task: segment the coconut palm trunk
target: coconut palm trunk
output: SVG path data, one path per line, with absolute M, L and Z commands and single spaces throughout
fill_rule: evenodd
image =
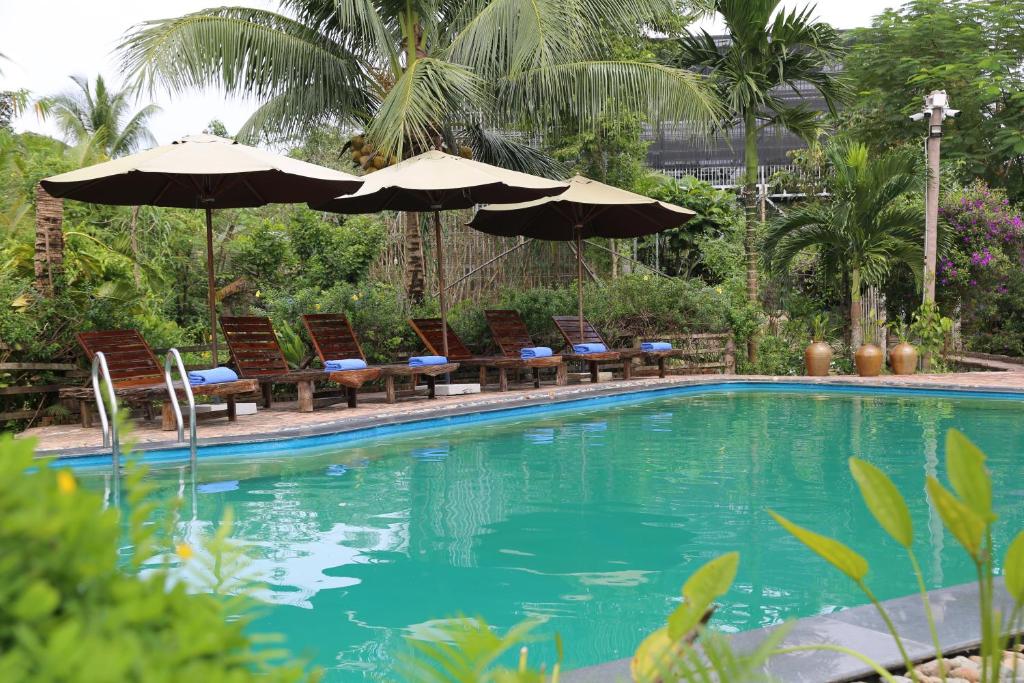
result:
M 409 300 L 415 303 L 422 303 L 425 297 L 425 275 L 423 242 L 418 213 L 414 212 L 404 212 L 405 228 L 405 255 L 404 278 L 405 291 Z
M 757 122 L 753 109 L 749 109 L 744 117 L 745 135 L 745 172 L 742 196 L 745 213 L 745 229 L 744 248 L 746 260 L 746 279 L 748 300 L 756 305 L 758 298 L 758 269 L 756 245 L 758 224 L 757 179 L 759 161 L 757 143 Z M 756 331 L 748 341 L 748 360 L 752 363 L 757 361 L 758 341 Z
M 851 352 L 855 352 L 863 343 L 863 315 L 861 291 L 861 271 L 859 267 L 853 267 L 851 270 L 851 304 L 850 308 L 851 324 Z
M 51 297 L 58 290 L 63 268 L 64 244 L 62 228 L 63 212 L 63 200 L 53 197 L 43 189 L 41 185 L 36 186 L 36 232 L 34 258 L 34 270 L 36 286 L 39 291 Z

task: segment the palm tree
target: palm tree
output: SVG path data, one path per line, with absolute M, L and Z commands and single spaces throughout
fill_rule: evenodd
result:
M 130 116 L 131 100 L 134 94 L 133 89 L 109 90 L 102 76 L 96 76 L 94 87 L 84 76 L 70 76 L 77 88 L 60 94 L 42 98 L 37 103 L 37 109 L 43 117 L 54 117 L 62 133 L 69 142 L 76 145 L 84 145 L 101 150 L 109 157 L 121 156 L 135 151 L 145 145 L 155 145 L 155 140 L 147 125 L 150 118 L 160 110 L 158 106 L 149 103 Z
M 674 0 L 381 0 L 281 0 L 281 13 L 246 7 L 222 7 L 142 24 L 120 46 L 127 72 L 150 86 L 159 83 L 176 92 L 213 85 L 231 94 L 253 97 L 262 104 L 237 134 L 240 140 L 260 136 L 295 138 L 327 124 L 362 130 L 379 156 L 400 158 L 433 148 L 454 151 L 468 145 L 477 159 L 517 170 L 554 175 L 559 167 L 525 141 L 502 132 L 542 130 L 568 117 L 590 126 L 616 108 L 643 112 L 655 119 L 668 118 L 710 123 L 717 113 L 715 100 L 698 74 L 648 61 L 611 58 L 615 38 L 672 18 Z M 423 263 L 416 214 L 406 214 L 407 264 Z M 407 272 L 406 281 L 422 287 L 422 274 Z
M 674 65 L 699 69 L 709 74 L 728 114 L 721 127 L 743 126 L 745 167 L 742 196 L 746 211 L 745 251 L 747 264 L 747 288 L 749 301 L 757 303 L 758 281 L 756 248 L 758 213 L 756 190 L 759 161 L 757 144 L 759 132 L 770 126 L 788 130 L 811 141 L 822 128 L 819 115 L 801 103 L 794 104 L 785 97 L 787 89 L 799 95 L 798 86 L 807 84 L 822 95 L 831 113 L 846 94 L 845 86 L 829 69 L 842 56 L 843 48 L 838 33 L 829 25 L 812 19 L 813 7 L 775 13 L 781 0 L 714 0 L 714 10 L 724 19 L 729 41 L 721 45 L 706 31 L 696 34 L 687 32 L 678 42 Z M 756 341 L 752 338 L 748 351 L 752 359 L 756 355 Z
M 919 280 L 923 259 L 923 212 L 919 204 L 907 195 L 920 192 L 925 174 L 918 152 L 912 149 L 894 150 L 872 160 L 865 144 L 840 141 L 826 147 L 826 155 L 831 167 L 831 176 L 827 179 L 828 198 L 809 203 L 787 214 L 770 224 L 764 243 L 764 258 L 766 267 L 777 272 L 784 270 L 799 253 L 811 248 L 817 248 L 820 263 L 827 273 L 837 277 L 849 276 L 850 302 L 851 347 L 856 348 L 862 340 L 861 288 L 865 285 L 881 285 L 894 268 L 900 265 L 908 266 Z

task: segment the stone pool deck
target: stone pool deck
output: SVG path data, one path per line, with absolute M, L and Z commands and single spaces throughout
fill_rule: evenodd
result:
M 795 620 L 777 649 L 812 646 L 833 645 L 850 648 L 892 670 L 902 669 L 901 656 L 881 617 L 873 605 L 864 605 L 833 613 Z M 950 656 L 975 650 L 981 641 L 977 584 L 969 583 L 929 592 L 929 603 L 935 620 L 938 640 L 944 653 Z M 771 658 L 764 668 L 765 673 L 780 683 L 843 683 L 873 677 L 871 668 L 860 660 L 840 652 L 819 650 L 795 652 Z M 882 602 L 911 659 L 917 663 L 932 659 L 936 655 L 920 594 Z M 567 672 L 561 679 L 564 683 L 628 683 L 631 679 L 629 658 Z M 730 635 L 735 652 L 752 653 L 779 625 Z M 1001 578 L 996 578 L 995 607 L 1005 615 L 1011 613 L 1013 602 Z
M 199 445 L 247 442 L 326 434 L 388 424 L 546 404 L 664 388 L 732 383 L 785 384 L 912 388 L 1024 393 L 1024 366 L 1013 366 L 1003 371 L 967 372 L 936 375 L 886 376 L 867 378 L 852 376 L 808 377 L 732 375 L 671 376 L 607 381 L 596 384 L 584 383 L 565 386 L 544 385 L 540 388 L 515 388 L 507 392 L 488 391 L 478 394 L 445 397 L 429 400 L 422 396 L 408 396 L 393 404 L 384 403 L 383 394 L 361 394 L 359 408 L 349 408 L 343 403 L 319 408 L 311 413 L 297 413 L 294 403 L 278 403 L 270 410 L 261 409 L 254 415 L 241 415 L 235 423 L 220 419 L 199 423 Z M 85 429 L 76 424 L 32 428 L 17 436 L 37 438 L 41 454 L 71 456 L 100 453 L 102 441 L 99 428 Z M 159 420 L 144 422 L 135 420 L 133 436 L 140 450 L 176 447 L 175 432 L 161 431 Z

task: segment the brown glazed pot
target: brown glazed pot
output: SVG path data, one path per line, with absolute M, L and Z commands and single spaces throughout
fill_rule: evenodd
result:
M 902 342 L 891 348 L 889 352 L 889 357 L 891 368 L 894 374 L 899 375 L 911 375 L 915 373 L 917 368 L 918 353 L 915 347 L 911 344 L 906 342 Z
M 866 377 L 874 377 L 879 375 L 882 367 L 883 360 L 883 353 L 880 347 L 875 344 L 865 344 L 858 348 L 855 354 L 855 364 L 859 376 Z
M 804 353 L 806 372 L 807 376 L 827 376 L 829 373 L 830 365 L 833 354 L 833 350 L 826 342 L 820 341 L 814 341 L 806 348 Z

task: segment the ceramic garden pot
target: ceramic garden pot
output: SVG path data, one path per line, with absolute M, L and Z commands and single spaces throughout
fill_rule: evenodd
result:
M 902 342 L 891 348 L 889 352 L 889 357 L 891 368 L 894 374 L 899 375 L 911 375 L 916 372 L 918 356 L 916 348 L 911 344 L 906 342 Z
M 806 348 L 804 353 L 806 372 L 807 376 L 828 376 L 833 352 L 831 347 L 825 342 L 821 341 L 814 341 Z
M 855 365 L 859 376 L 866 377 L 873 377 L 879 375 L 882 367 L 883 360 L 883 353 L 880 347 L 875 344 L 865 344 L 858 348 L 855 354 Z

